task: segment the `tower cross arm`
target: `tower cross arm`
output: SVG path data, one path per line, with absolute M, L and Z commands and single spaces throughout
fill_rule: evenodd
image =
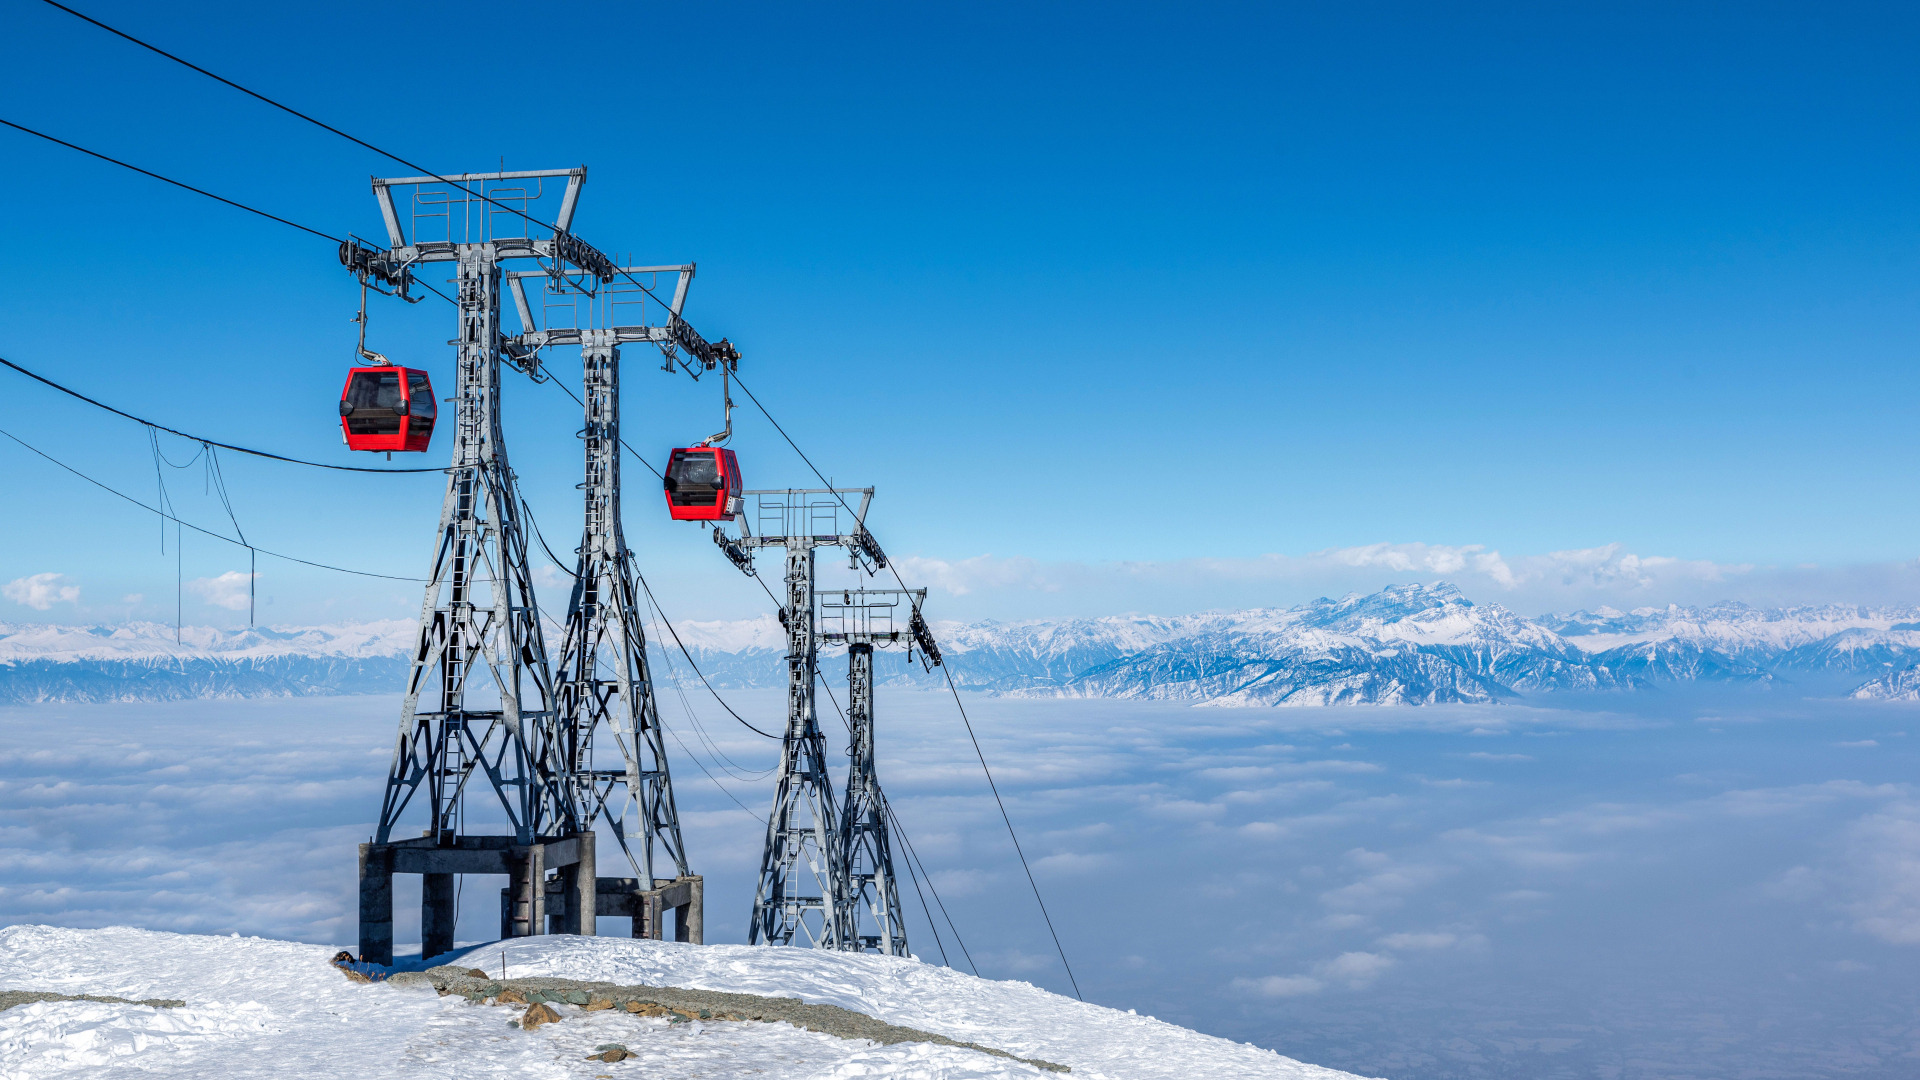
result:
M 736 364 L 741 357 L 738 351 L 725 337 L 719 343 L 709 343 L 677 313 L 670 313 L 669 323 L 666 329 L 672 344 L 699 361 L 708 371 L 723 363 Z

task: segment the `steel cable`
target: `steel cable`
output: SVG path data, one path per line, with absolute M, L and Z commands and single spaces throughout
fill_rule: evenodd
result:
M 187 522 L 109 486 L 56 459 L 7 431 L 0 429 L 0 434 L 40 457 L 87 482 L 117 497 L 175 524 L 238 546 L 245 547 L 282 560 L 326 570 L 373 578 L 414 582 L 424 582 L 429 579 L 360 571 L 307 560 L 249 545 L 244 542 Z
M 0 119 L 0 124 L 77 151 L 163 182 L 312 234 L 339 244 L 345 242 L 327 233 L 162 175 L 11 121 Z
M 338 471 L 401 474 L 446 473 L 454 471 L 451 467 L 434 468 L 400 469 L 348 466 L 308 461 L 225 443 L 190 434 L 125 412 L 51 380 L 4 358 L 0 358 L 0 364 L 81 401 L 152 429 L 169 433 L 209 447 L 215 447 L 273 460 Z

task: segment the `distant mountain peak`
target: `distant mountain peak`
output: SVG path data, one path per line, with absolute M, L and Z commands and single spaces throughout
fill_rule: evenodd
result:
M 935 623 L 952 675 L 962 688 L 1019 695 L 1148 698 L 1240 706 L 1496 702 L 1556 690 L 1628 689 L 1685 681 L 1770 683 L 1824 679 L 1861 696 L 1920 698 L 1920 609 L 1833 605 L 1762 609 L 1739 603 L 1579 611 L 1526 618 L 1497 603 L 1474 604 L 1451 582 L 1434 580 L 1283 608 L 1217 610 L 1174 616 L 1133 613 L 1095 618 Z M 392 691 L 399 687 L 417 631 L 409 620 L 311 627 L 181 628 L 145 622 L 103 627 L 0 623 L 0 701 L 100 700 Z M 773 614 L 746 620 L 681 622 L 674 629 L 716 687 L 783 686 L 785 636 Z M 906 663 L 904 649 L 885 649 L 876 656 L 876 675 L 884 684 L 933 687 L 945 677 Z M 659 677 L 691 679 L 663 627 L 648 628 L 654 649 L 666 648 Z

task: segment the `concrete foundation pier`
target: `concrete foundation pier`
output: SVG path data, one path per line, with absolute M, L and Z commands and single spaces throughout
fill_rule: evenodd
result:
M 421 912 L 422 957 L 432 957 L 451 951 L 455 940 L 456 904 L 455 874 L 450 873 L 431 873 L 422 875 L 423 881 Z
M 393 859 L 390 847 L 368 843 L 359 845 L 360 908 L 359 917 L 359 954 L 362 962 L 391 965 L 393 946 Z
M 642 889 L 637 878 L 598 878 L 595 884 L 595 902 L 599 916 L 626 916 L 632 919 L 632 937 L 667 940 L 666 921 L 669 911 L 673 918 L 673 940 L 693 944 L 703 944 L 703 879 L 695 874 L 674 879 L 654 879 L 652 889 Z M 560 885 L 556 882 L 549 885 L 550 903 L 560 894 Z
M 501 937 L 525 937 L 565 927 L 564 932 L 592 934 L 602 906 L 597 902 L 593 832 L 585 832 L 563 837 L 542 837 L 526 846 L 507 836 L 463 836 L 441 843 L 430 837 L 381 844 L 367 843 L 359 846 L 360 896 L 359 951 L 362 961 L 390 966 L 393 961 L 393 876 L 397 873 L 421 874 L 423 881 L 421 915 L 423 956 L 434 956 L 451 950 L 455 939 L 456 909 L 456 874 L 507 876 L 510 885 L 502 890 Z M 569 909 L 585 913 L 581 918 L 565 918 L 558 927 L 549 926 L 547 870 L 558 870 L 566 893 L 577 898 Z

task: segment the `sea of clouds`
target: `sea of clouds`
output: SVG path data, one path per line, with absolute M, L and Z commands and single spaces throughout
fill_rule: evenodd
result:
M 1214 711 L 1153 702 L 968 699 L 968 708 L 1081 987 L 1090 998 L 1367 1076 L 1907 1076 L 1910 1018 L 1920 994 L 1907 974 L 1920 938 L 1920 794 L 1911 785 L 1920 707 L 1882 703 L 1811 701 L 1721 690 L 1522 706 Z M 396 730 L 397 700 L 374 696 L 0 709 L 0 920 L 264 935 L 351 946 L 355 935 L 354 845 L 369 833 Z M 950 697 L 904 690 L 880 697 L 881 776 L 939 895 L 921 898 L 904 874 L 913 946 L 921 958 L 1072 991 Z M 692 694 L 665 702 L 687 843 L 708 883 L 708 940 L 742 940 L 763 831 L 773 748 Z M 462 941 L 494 937 L 501 880 L 471 877 L 462 884 Z M 741 691 L 727 696 L 748 718 L 778 715 L 778 693 Z M 400 889 L 400 940 L 414 930 L 416 885 Z M 830 746 L 840 722 L 824 698 Z

